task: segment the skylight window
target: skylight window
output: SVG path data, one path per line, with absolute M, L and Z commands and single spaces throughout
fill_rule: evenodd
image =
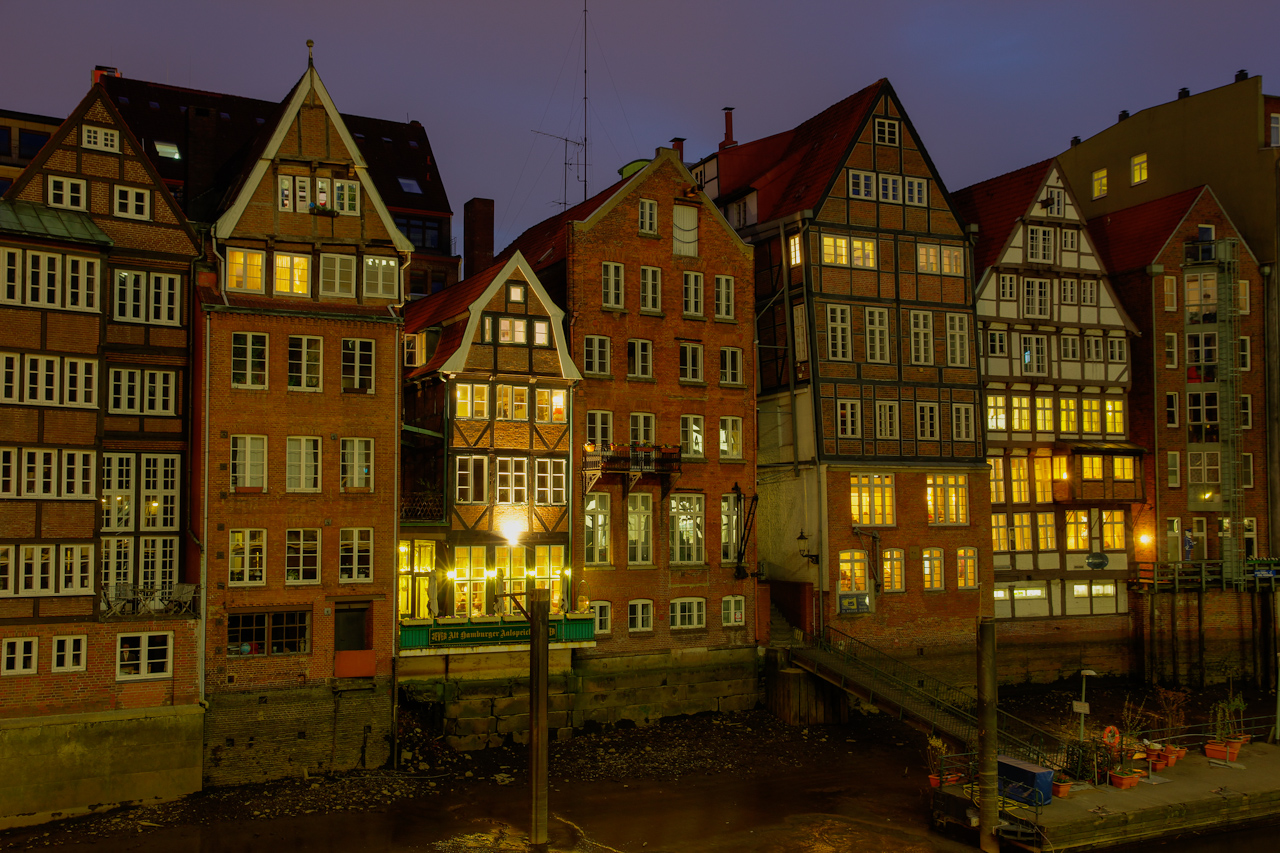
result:
M 419 147 L 416 140 L 410 140 L 408 144 L 411 148 L 416 149 Z M 1280 143 L 1276 144 L 1280 145 Z
M 169 159 L 177 160 L 181 159 L 180 152 L 178 146 L 174 143 L 156 140 L 155 145 L 158 156 Z
M 160 109 L 160 104 L 156 101 L 149 101 L 149 106 L 151 109 L 158 110 Z
M 416 194 L 421 194 L 422 190 L 417 180 L 409 177 L 397 177 L 403 191 Z

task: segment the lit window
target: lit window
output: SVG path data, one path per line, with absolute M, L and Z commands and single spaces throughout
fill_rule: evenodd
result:
M 263 269 L 265 254 L 261 252 L 235 249 L 230 249 L 227 256 L 226 273 L 226 288 L 234 290 L 243 290 L 255 292 L 263 292 Z
M 1148 156 L 1145 152 L 1132 157 L 1130 166 L 1131 172 L 1131 184 L 1135 185 L 1146 181 L 1148 177 Z
M 851 496 L 851 512 L 852 524 L 856 526 L 870 525 L 881 526 L 892 526 L 895 522 L 894 474 L 850 474 Z
M 704 497 L 700 495 L 673 495 L 670 500 L 670 562 L 674 564 L 699 564 L 704 562 Z
M 849 261 L 849 241 L 847 237 L 837 236 L 822 236 L 822 260 L 823 264 L 848 265 Z
M 839 592 L 868 592 L 868 556 L 866 550 L 848 550 L 839 552 Z
M 1105 168 L 1094 171 L 1091 176 L 1092 196 L 1095 199 L 1101 198 L 1107 195 L 1108 188 L 1107 183 L 1107 171 Z
M 944 588 L 944 564 L 943 549 L 937 548 L 924 548 L 922 552 L 922 566 L 923 588 L 927 590 L 940 590 Z
M 905 590 L 904 564 L 904 552 L 900 549 L 883 549 L 882 554 L 882 578 L 883 592 L 901 592 Z
M 866 239 L 853 239 L 851 243 L 851 261 L 855 267 L 876 268 L 876 245 L 874 240 Z
M 968 524 L 968 501 L 967 474 L 927 474 L 926 479 L 928 519 L 930 524 Z
M 1134 458 L 1132 457 L 1117 456 L 1113 458 L 1113 478 L 1117 481 L 1133 481 L 1135 473 Z

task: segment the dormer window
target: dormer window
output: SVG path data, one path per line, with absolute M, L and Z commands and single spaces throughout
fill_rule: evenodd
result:
M 420 185 L 416 179 L 408 177 L 398 177 L 397 179 L 402 190 L 409 193 L 418 194 L 422 194 L 422 190 Z

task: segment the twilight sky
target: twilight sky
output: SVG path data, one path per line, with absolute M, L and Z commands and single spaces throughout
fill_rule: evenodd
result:
M 618 177 L 615 169 L 682 135 L 690 163 L 713 150 L 723 136 L 722 106 L 735 106 L 735 135 L 740 143 L 785 130 L 883 76 L 893 83 L 949 189 L 956 189 L 1059 153 L 1074 135 L 1087 137 L 1113 123 L 1122 108 L 1132 112 L 1175 98 L 1180 86 L 1195 93 L 1229 83 L 1239 68 L 1264 77 L 1264 91 L 1280 94 L 1280 2 L 1156 0 L 895 0 L 873 4 L 831 0 L 591 0 L 588 21 L 590 190 L 602 189 Z M 0 108 L 64 117 L 87 92 L 94 64 L 115 65 L 128 77 L 273 100 L 281 100 L 305 69 L 307 38 L 316 40 L 316 65 L 341 111 L 388 119 L 418 118 L 427 130 L 454 210 L 459 252 L 463 202 L 476 195 L 495 199 L 496 248 L 502 248 L 524 228 L 556 212 L 563 193 L 563 143 L 532 132 L 582 137 L 583 19 L 581 0 L 171 0 L 60 0 L 56 3 L 5 3 L 0 11 L 9 38 L 0 56 Z M 569 199 L 582 200 L 582 186 L 570 174 Z

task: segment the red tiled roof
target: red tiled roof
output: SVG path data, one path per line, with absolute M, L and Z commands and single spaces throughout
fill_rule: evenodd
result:
M 1054 160 L 1051 158 L 964 188 L 951 194 L 961 219 L 967 224 L 977 224 L 979 228 L 974 260 L 975 279 L 980 279 L 984 272 L 998 260 L 1019 219 L 1026 215 Z
M 412 380 L 428 376 L 440 369 L 462 344 L 465 331 L 468 325 L 465 321 L 458 321 L 447 325 L 443 330 L 441 337 L 434 352 L 431 357 L 425 364 L 406 373 L 405 380 Z
M 1142 268 L 1154 262 L 1176 228 L 1182 221 L 1205 188 L 1198 186 L 1155 200 L 1091 219 L 1088 223 L 1089 232 L 1106 269 L 1113 274 Z
M 405 308 L 405 334 L 413 334 L 431 326 L 439 325 L 467 312 L 471 305 L 481 296 L 507 262 L 503 261 L 494 264 L 479 273 L 428 297 L 410 302 Z
M 875 83 L 835 104 L 791 130 L 720 151 L 717 156 L 720 196 L 724 197 L 749 186 L 757 192 L 757 221 L 764 222 L 816 207 L 833 180 L 869 111 L 890 86 L 883 77 Z
M 518 249 L 534 271 L 539 271 L 563 259 L 567 253 L 566 223 L 587 219 L 635 175 L 618 181 L 604 190 L 579 204 L 528 228 L 494 258 L 500 262 L 508 260 Z

